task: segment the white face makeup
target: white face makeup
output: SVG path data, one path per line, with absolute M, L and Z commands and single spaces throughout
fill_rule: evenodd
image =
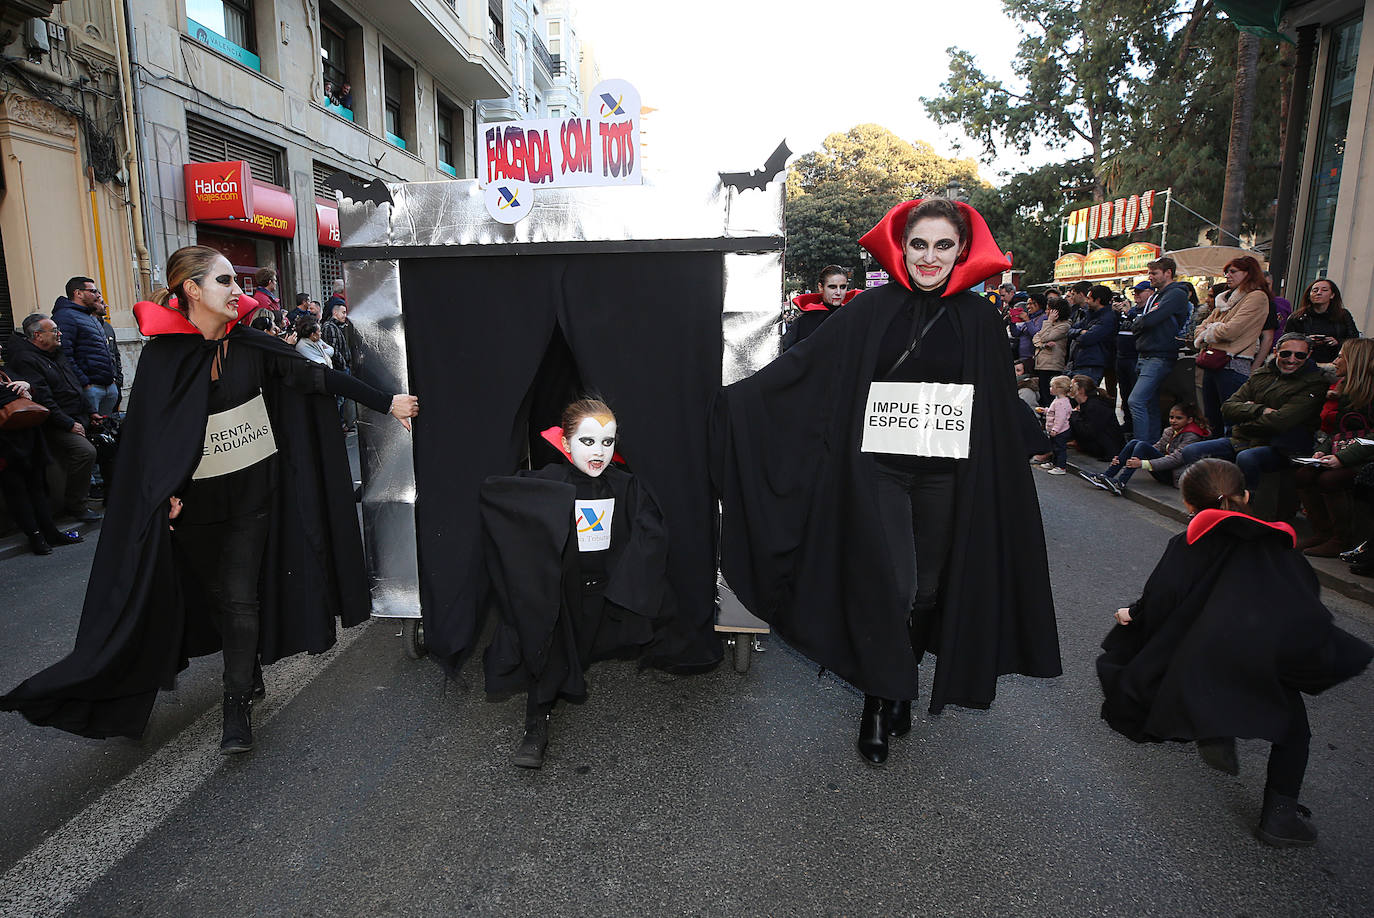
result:
M 613 417 L 604 416 L 584 417 L 578 424 L 572 436 L 563 438 L 563 444 L 570 454 L 575 467 L 590 477 L 598 477 L 610 463 L 615 451 L 617 424 Z
M 840 306 L 849 288 L 849 282 L 847 277 L 841 274 L 832 274 L 826 276 L 818 287 L 818 291 L 821 295 L 824 305 L 832 309 Z
M 233 267 L 225 257 L 221 256 L 215 259 L 206 275 L 195 286 L 197 292 L 192 293 L 192 286 L 189 282 L 186 287 L 191 300 L 190 306 L 193 310 L 198 306 L 207 310 L 217 318 L 227 322 L 238 317 L 238 299 L 243 293 L 237 282 Z
M 920 290 L 934 290 L 947 281 L 961 252 L 957 228 L 948 220 L 940 217 L 928 217 L 918 221 L 911 229 L 904 241 L 903 249 L 905 264 L 912 284 Z

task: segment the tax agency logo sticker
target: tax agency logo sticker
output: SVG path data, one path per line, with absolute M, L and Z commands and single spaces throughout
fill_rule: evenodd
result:
M 527 216 L 533 207 L 534 197 L 533 187 L 527 182 L 514 179 L 503 179 L 487 185 L 484 192 L 486 207 L 490 215 L 499 222 L 506 224 L 515 224 Z
M 586 552 L 607 550 L 610 546 L 612 521 L 614 510 L 614 498 L 596 500 L 578 500 L 575 505 L 575 514 L 574 518 L 580 551 Z

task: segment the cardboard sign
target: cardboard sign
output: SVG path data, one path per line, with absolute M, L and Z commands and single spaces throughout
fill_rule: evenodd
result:
M 192 479 L 196 480 L 217 477 L 244 469 L 271 456 L 277 452 L 273 433 L 263 397 L 260 392 L 254 398 L 238 406 L 211 416 L 207 421 L 202 457 Z
M 873 382 L 870 387 L 865 409 L 861 450 L 865 452 L 962 459 L 968 457 L 974 395 L 974 387 L 968 384 Z
M 610 546 L 612 521 L 615 501 L 613 497 L 599 500 L 578 500 L 575 504 L 575 515 L 574 520 L 578 538 L 580 552 L 590 552 L 607 550 Z

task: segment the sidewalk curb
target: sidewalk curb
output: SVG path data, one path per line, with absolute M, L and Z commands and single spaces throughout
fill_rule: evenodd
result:
M 1307 557 L 1323 588 L 1374 607 L 1374 578 L 1363 578 L 1350 573 L 1346 564 L 1337 558 L 1315 558 Z M 1135 488 L 1127 488 L 1125 498 L 1185 525 L 1189 518 L 1186 510 Z M 1070 460 L 1066 464 L 1068 469 L 1075 473 L 1095 474 L 1102 471 L 1107 467 L 1093 468 Z M 1369 617 L 1374 620 L 1374 611 Z
M 0 561 L 7 560 L 23 556 L 33 556 L 29 548 L 27 536 L 21 533 L 17 533 L 0 538 Z M 97 534 L 102 521 L 88 523 L 57 523 L 59 529 L 77 531 L 89 541 Z

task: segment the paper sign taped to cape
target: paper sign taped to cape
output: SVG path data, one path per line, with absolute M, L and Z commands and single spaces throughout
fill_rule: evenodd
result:
M 615 498 L 605 499 L 581 500 L 576 501 L 575 522 L 580 552 L 606 551 L 610 547 Z
M 969 384 L 874 382 L 870 386 L 866 405 L 861 449 L 865 452 L 962 459 L 968 458 L 974 393 L 974 386 Z
M 238 406 L 210 416 L 207 420 L 202 458 L 192 478 L 196 480 L 217 477 L 239 471 L 273 455 L 277 449 L 263 396 L 260 391 L 257 396 Z

